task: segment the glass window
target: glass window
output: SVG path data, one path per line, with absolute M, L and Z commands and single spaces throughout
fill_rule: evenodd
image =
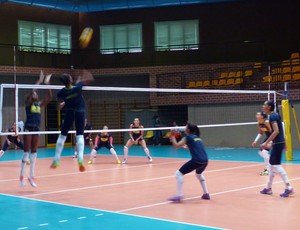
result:
M 71 27 L 69 26 L 58 25 L 42 23 L 25 21 L 18 21 L 18 30 L 19 50 L 25 51 L 46 52 L 51 53 L 56 52 L 54 53 L 71 54 Z
M 157 51 L 174 50 L 199 49 L 199 35 L 198 20 L 184 20 L 182 21 L 173 21 L 155 22 L 155 46 Z
M 114 25 L 100 26 L 100 52 L 103 54 L 122 53 L 126 52 L 129 53 L 138 52 L 142 52 L 142 24 L 123 24 L 121 25 Z

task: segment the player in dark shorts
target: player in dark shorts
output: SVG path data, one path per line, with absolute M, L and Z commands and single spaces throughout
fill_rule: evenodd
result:
M 252 144 L 252 147 L 254 147 L 258 144 L 257 143 L 264 133 L 266 135 L 265 139 L 262 141 L 264 142 L 269 138 L 272 132 L 272 129 L 270 124 L 268 118 L 267 114 L 264 112 L 257 112 L 256 117 L 256 119 L 258 123 L 258 133 L 255 139 Z M 268 175 L 269 173 L 269 152 L 272 147 L 271 143 L 269 143 L 268 147 L 264 149 L 260 148 L 258 152 L 258 153 L 264 160 L 264 171 L 260 173 L 261 176 Z
M 152 162 L 152 158 L 148 149 L 145 141 L 143 137 L 144 135 L 144 131 L 142 130 L 134 130 L 137 129 L 143 128 L 142 124 L 141 126 L 138 118 L 135 118 L 133 124 L 130 125 L 130 127 L 131 131 L 129 133 L 130 139 L 129 139 L 124 147 L 124 159 L 122 163 L 125 164 L 127 163 L 128 154 L 128 150 L 132 145 L 136 145 L 140 144 L 144 150 L 146 154 L 149 161 L 150 162 Z
M 115 150 L 113 147 L 113 137 L 107 132 L 98 133 L 95 139 L 95 146 L 92 150 L 90 155 L 90 159 L 87 164 L 91 164 L 95 163 L 93 162 L 98 150 L 102 148 L 103 147 L 107 148 L 115 158 L 118 165 L 119 164 L 121 163 Z M 108 127 L 104 125 L 103 130 L 108 130 Z
M 84 136 L 84 143 L 85 145 L 89 145 L 90 148 L 93 149 L 94 145 L 93 146 L 92 133 L 86 133 L 85 131 Z M 92 130 L 92 128 L 90 124 L 88 123 L 86 117 L 85 119 L 85 125 L 84 130 Z M 76 145 L 75 150 L 75 152 L 73 156 L 73 158 L 77 158 L 78 156 L 78 149 Z
M 40 131 L 41 115 L 41 108 L 46 106 L 52 98 L 52 92 L 49 88 L 46 98 L 40 102 L 36 89 L 33 89 L 31 93 L 27 96 L 25 109 L 26 113 L 26 119 L 24 127 L 24 131 L 27 132 Z M 39 134 L 25 134 L 24 137 L 24 152 L 22 160 L 20 176 L 20 186 L 23 187 L 27 184 L 24 179 L 25 164 L 26 165 L 28 158 L 28 154 L 30 160 L 30 173 L 28 179 L 32 187 L 37 187 L 34 177 L 35 164 L 37 156 L 37 150 L 39 139 Z M 41 84 L 44 80 L 40 78 L 40 80 L 35 84 Z M 30 156 L 29 154 L 30 150 Z
M 206 183 L 203 173 L 206 168 L 208 164 L 208 157 L 201 139 L 200 138 L 200 132 L 197 126 L 192 124 L 187 124 L 185 131 L 185 136 L 178 142 L 173 134 L 176 131 L 172 130 L 170 141 L 172 142 L 173 146 L 178 148 L 181 147 L 188 148 L 190 152 L 191 156 L 191 160 L 185 163 L 180 169 L 176 171 L 177 189 L 176 196 L 173 197 L 167 200 L 178 203 L 182 201 L 183 195 L 183 183 L 184 179 L 183 176 L 195 170 L 197 179 L 198 179 L 202 187 L 203 191 L 202 199 L 209 200 L 210 197 Z
M 82 93 L 82 87 L 87 84 L 88 84 L 94 80 L 92 75 L 85 70 L 81 78 L 73 87 L 73 79 L 71 75 L 65 74 L 60 77 L 60 81 L 66 86 L 57 93 L 57 106 L 59 110 L 65 107 L 66 111 L 66 115 L 61 128 L 61 133 L 58 138 L 56 144 L 55 156 L 53 161 L 50 167 L 54 169 L 58 167 L 60 158 L 67 136 L 68 132 L 72 126 L 75 121 L 76 133 L 76 143 L 78 150 L 78 159 L 79 171 L 81 172 L 85 171 L 83 159 L 84 143 L 84 132 L 85 110 L 85 102 Z
M 261 194 L 265 194 L 272 195 L 272 185 L 276 172 L 279 173 L 285 185 L 285 191 L 279 196 L 284 197 L 288 197 L 295 193 L 288 178 L 288 176 L 285 170 L 281 164 L 282 153 L 285 147 L 285 143 L 284 132 L 282 123 L 280 115 L 274 111 L 275 106 L 274 102 L 269 100 L 263 104 L 263 111 L 269 115 L 269 120 L 272 128 L 272 132 L 269 138 L 265 142 L 261 144 L 261 148 L 265 149 L 271 141 L 272 143 L 272 149 L 270 155 L 270 169 L 268 181 L 266 187 L 260 191 Z
M 6 139 L 3 145 L 2 151 L 1 149 L 0 152 L 0 157 L 2 157 L 5 153 L 5 152 L 10 145 L 11 147 L 11 144 L 15 144 L 18 147 L 23 150 L 24 148 L 24 146 L 22 142 L 21 143 L 20 135 L 13 134 L 11 135 L 6 136 Z M 16 132 L 16 125 L 17 124 L 13 123 L 12 127 L 7 129 L 6 132 Z M 21 130 L 21 128 L 18 128 L 19 133 Z

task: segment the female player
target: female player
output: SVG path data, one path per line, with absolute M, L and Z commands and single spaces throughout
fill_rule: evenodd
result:
M 270 136 L 272 132 L 272 129 L 266 114 L 265 112 L 257 112 L 256 117 L 256 119 L 258 123 L 258 133 L 255 139 L 252 144 L 252 147 L 256 147 L 258 141 L 262 136 L 264 132 L 266 135 L 266 137 L 263 142 L 265 142 Z M 258 153 L 264 160 L 264 171 L 260 173 L 261 176 L 270 174 L 269 173 L 269 152 L 272 147 L 271 143 L 269 143 L 268 147 L 264 149 L 260 148 L 258 152 Z
M 172 142 L 173 146 L 178 148 L 181 147 L 188 148 L 192 157 L 190 161 L 186 162 L 180 169 L 176 171 L 177 188 L 177 192 L 175 197 L 170 198 L 169 201 L 174 202 L 181 202 L 183 195 L 183 176 L 195 170 L 196 170 L 196 176 L 200 183 L 202 187 L 203 191 L 202 199 L 210 200 L 210 197 L 203 172 L 208 164 L 208 157 L 201 139 L 200 138 L 200 132 L 197 126 L 191 124 L 187 124 L 185 131 L 186 136 L 184 137 L 178 142 L 173 134 L 171 135 L 170 140 Z M 174 133 L 173 129 L 171 133 Z
M 15 144 L 17 148 L 18 147 L 23 150 L 24 148 L 24 147 L 23 143 L 22 143 L 19 135 L 18 135 L 12 134 L 14 135 L 10 135 L 6 136 L 6 139 L 3 145 L 2 151 L 1 149 L 0 152 L 0 157 L 2 157 L 9 146 L 11 146 L 11 144 Z M 12 127 L 6 130 L 6 132 L 16 132 L 16 125 L 17 124 L 13 123 Z M 21 131 L 20 127 L 19 129 L 18 127 L 19 132 Z
M 119 164 L 121 163 L 115 150 L 113 147 L 113 137 L 107 132 L 103 132 L 99 134 L 98 133 L 95 139 L 95 145 L 94 149 L 92 149 L 90 156 L 90 161 L 89 159 L 88 164 L 93 164 L 93 160 L 95 157 L 97 153 L 97 151 L 103 147 L 106 147 L 116 159 L 117 164 Z M 108 127 L 104 125 L 103 130 L 108 130 Z
M 287 174 L 285 170 L 281 164 L 282 153 L 285 147 L 285 141 L 283 128 L 281 118 L 279 114 L 273 111 L 275 106 L 273 101 L 266 101 L 263 105 L 263 111 L 269 115 L 269 120 L 271 124 L 272 128 L 272 132 L 268 139 L 263 143 L 261 144 L 261 148 L 265 149 L 269 146 L 267 145 L 272 142 L 272 149 L 270 155 L 270 168 L 268 181 L 266 187 L 260 191 L 261 194 L 265 194 L 272 195 L 272 185 L 276 172 L 279 173 L 285 185 L 285 191 L 279 196 L 284 197 L 288 197 L 295 193 L 291 185 Z
M 129 133 L 130 139 L 129 139 L 124 147 L 124 159 L 122 163 L 125 164 L 127 163 L 128 153 L 128 149 L 133 145 L 135 145 L 140 144 L 144 150 L 146 154 L 149 161 L 152 162 L 152 158 L 150 154 L 149 150 L 146 145 L 146 143 L 143 137 L 144 135 L 144 131 L 142 130 L 136 130 L 134 129 L 139 129 L 144 127 L 139 123 L 139 118 L 135 118 L 133 124 L 130 125 L 130 129 L 132 129 Z
M 46 98 L 40 102 L 36 89 L 33 89 L 31 93 L 27 96 L 25 109 L 26 111 L 26 119 L 24 128 L 25 132 L 36 131 L 40 131 L 41 113 L 41 107 L 45 107 L 52 98 L 52 92 L 49 88 Z M 32 187 L 38 187 L 34 180 L 34 176 L 35 164 L 37 156 L 37 150 L 39 139 L 39 134 L 25 134 L 24 137 L 24 152 L 22 160 L 20 175 L 20 186 L 23 187 L 27 184 L 24 180 L 24 176 L 25 166 L 27 162 L 29 153 L 30 150 L 30 173 L 28 179 Z M 42 83 L 41 78 L 36 84 Z
M 57 93 L 57 105 L 58 109 L 66 108 L 66 113 L 65 118 L 62 125 L 61 132 L 57 140 L 56 145 L 55 156 L 53 162 L 50 167 L 54 169 L 58 166 L 61 154 L 69 131 L 74 121 L 75 121 L 76 131 L 76 143 L 78 150 L 78 159 L 79 171 L 83 172 L 85 169 L 83 162 L 84 140 L 84 132 L 85 110 L 85 102 L 82 93 L 82 87 L 87 84 L 91 83 L 94 79 L 92 75 L 86 71 L 84 71 L 82 79 L 78 79 L 77 85 L 73 86 L 73 79 L 70 74 L 65 74 L 60 77 L 60 81 L 66 86 Z

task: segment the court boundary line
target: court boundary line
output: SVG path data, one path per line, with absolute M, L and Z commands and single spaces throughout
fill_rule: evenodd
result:
M 145 216 L 132 214 L 128 213 L 118 213 L 116 212 L 103 209 L 99 209 L 81 206 L 79 205 L 74 205 L 63 203 L 53 201 L 49 201 L 38 199 L 25 197 L 21 196 L 17 196 L 13 195 L 0 193 L 0 195 L 9 197 L 13 198 L 22 199 L 39 202 L 43 203 L 47 203 L 52 204 L 64 206 L 75 208 L 85 209 L 88 210 L 100 212 L 106 212 L 112 214 L 120 215 L 137 217 L 142 218 L 167 222 L 180 224 L 199 227 L 204 227 L 214 229 L 223 229 L 225 228 L 213 227 L 214 226 L 199 225 L 191 223 L 186 222 L 176 221 L 171 220 L 163 219 L 152 217 Z M 98 213 L 104 215 L 106 214 L 100 213 Z

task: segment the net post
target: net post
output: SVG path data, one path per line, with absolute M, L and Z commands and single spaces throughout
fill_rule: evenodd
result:
M 283 120 L 284 126 L 286 146 L 286 160 L 290 161 L 293 160 L 292 140 L 291 134 L 290 119 L 290 109 L 288 97 L 287 82 L 285 82 L 284 85 L 284 100 L 282 100 L 282 106 Z
M 19 109 L 18 110 L 19 106 L 19 102 L 18 98 L 19 90 L 18 84 L 15 84 L 15 117 L 16 131 L 15 130 L 16 135 L 17 135 L 19 131 L 17 127 L 18 123 L 18 119 L 19 113 L 18 115 Z
M 2 133 L 2 127 L 3 113 L 3 109 L 2 111 L 3 105 L 3 86 L 1 83 L 0 96 L 0 133 Z

